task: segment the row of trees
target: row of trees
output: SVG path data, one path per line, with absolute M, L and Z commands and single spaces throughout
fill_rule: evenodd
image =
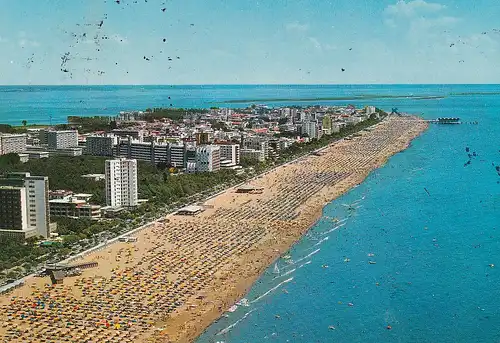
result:
M 10 124 L 0 124 L 0 133 L 16 134 L 19 133 L 26 133 L 27 131 L 27 129 L 25 123 L 27 124 L 27 122 L 25 121 L 23 121 L 23 127 L 19 127 L 8 125 Z
M 313 151 L 323 147 L 335 141 L 365 129 L 381 121 L 375 115 L 371 115 L 370 118 L 362 122 L 341 129 L 340 132 L 334 133 L 331 135 L 324 135 L 319 139 L 313 139 L 307 143 L 297 144 L 299 143 L 294 143 L 288 148 L 282 151 L 279 158 L 278 157 L 278 162 L 283 162 L 287 161 L 296 157 Z M 380 110 L 381 118 L 388 114 Z
M 52 190 L 59 189 L 71 190 L 80 193 L 88 193 L 93 194 L 92 202 L 101 205 L 105 204 L 104 181 L 96 181 L 80 177 L 85 174 L 103 174 L 105 169 L 105 158 L 89 156 L 68 157 L 62 156 L 55 156 L 44 159 L 36 159 L 30 160 L 26 163 L 21 163 L 15 157 L 7 155 L 0 159 L 0 174 L 13 171 L 28 171 L 33 175 L 47 176 L 49 179 L 49 185 Z
M 0 157 L 0 173 L 15 171 L 29 171 L 34 175 L 48 176 L 51 189 L 63 189 L 81 193 L 88 193 L 93 194 L 91 202 L 100 205 L 105 205 L 105 186 L 104 181 L 95 181 L 91 179 L 81 178 L 85 174 L 103 174 L 105 170 L 105 162 L 106 158 L 90 156 L 67 157 L 63 156 L 55 156 L 45 159 L 31 160 L 24 164 L 19 162 L 19 158 L 15 153 Z M 240 178 L 234 171 L 224 170 L 213 173 L 182 174 L 178 175 L 172 173 L 164 166 L 156 166 L 140 161 L 138 165 L 138 184 L 140 197 L 148 199 L 153 202 L 160 204 L 168 204 L 188 196 L 205 191 L 217 185 L 231 182 Z
M 68 116 L 67 120 L 69 124 L 59 124 L 54 127 L 58 130 L 77 129 L 81 133 L 88 133 L 98 131 L 104 131 L 108 132 L 113 129 L 117 128 L 117 123 L 109 117 L 105 116 L 84 117 L 76 116 Z
M 195 109 L 173 108 L 149 108 L 145 110 L 145 114 L 144 116 L 145 120 L 151 122 L 155 120 L 168 119 L 175 121 L 182 121 L 185 117 L 197 114 L 203 113 L 207 113 L 210 111 L 206 109 Z
M 96 221 L 88 219 L 75 219 L 60 217 L 53 218 L 58 224 L 58 232 L 64 239 L 62 246 L 40 247 L 13 241 L 0 242 L 0 271 L 23 265 L 29 269 L 46 259 L 56 255 L 61 257 L 72 252 L 71 247 L 83 241 L 88 241 L 100 233 L 108 232 L 116 236 L 123 230 L 139 225 L 147 218 L 153 218 L 170 205 L 181 204 L 196 194 L 204 194 L 218 186 L 233 184 L 244 180 L 246 175 L 238 175 L 232 170 L 223 170 L 215 173 L 173 174 L 163 166 L 156 166 L 139 161 L 138 168 L 139 197 L 149 199 L 148 203 L 131 212 L 125 212 L 113 220 Z M 82 178 L 83 174 L 95 173 L 100 174 L 104 173 L 105 158 L 88 156 L 70 157 L 51 157 L 47 159 L 32 160 L 23 165 L 15 153 L 0 157 L 0 173 L 12 171 L 29 171 L 34 175 L 48 176 L 51 189 L 68 189 L 73 191 L 93 194 L 92 202 L 103 205 L 105 201 L 104 190 L 105 186 L 103 181 L 97 182 Z M 373 117 L 356 125 L 344 128 L 338 133 L 302 144 L 293 144 L 290 148 L 283 150 L 278 160 L 262 162 L 242 159 L 241 163 L 246 167 L 252 167 L 256 173 L 262 172 L 277 164 L 280 164 L 324 146 L 336 140 L 358 132 L 378 122 L 377 117 Z M 17 272 L 11 272 L 12 276 Z
M 39 260 L 40 260 L 45 256 L 53 256 L 57 252 L 57 247 L 44 247 L 44 248 L 32 245 L 34 240 L 28 240 L 27 244 L 16 240 L 10 240 L 6 239 L 0 241 L 0 271 L 4 271 L 16 267 L 20 267 L 24 269 L 28 269 L 35 267 Z M 5 276 L 8 278 L 14 277 L 18 276 L 13 274 Z

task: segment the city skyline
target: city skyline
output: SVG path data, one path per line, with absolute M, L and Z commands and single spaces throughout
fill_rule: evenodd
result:
M 28 0 L 22 3 L 0 0 L 0 4 L 9 9 L 0 13 L 0 48 L 4 52 L 0 57 L 0 85 L 33 85 L 190 84 L 318 84 L 497 83 L 500 78 L 500 30 L 495 25 L 500 12 L 500 6 L 491 6 L 491 1 L 479 0 L 472 3 L 463 0 L 435 1 L 414 0 L 408 1 L 385 0 L 377 2 L 359 1 L 354 4 L 348 0 L 328 1 L 260 2 L 244 1 L 228 4 L 218 0 L 209 4 L 196 0 L 187 1 L 137 0 L 106 1 L 102 0 L 62 2 Z

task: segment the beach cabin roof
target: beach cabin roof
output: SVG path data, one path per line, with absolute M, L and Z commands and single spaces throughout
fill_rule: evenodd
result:
M 264 188 L 262 187 L 250 185 L 243 185 L 239 187 L 238 187 L 236 192 L 239 193 L 246 193 L 250 192 L 263 191 Z
M 203 211 L 204 209 L 203 207 L 194 205 L 189 205 L 178 210 L 177 213 L 177 214 L 182 215 L 194 215 L 199 213 Z

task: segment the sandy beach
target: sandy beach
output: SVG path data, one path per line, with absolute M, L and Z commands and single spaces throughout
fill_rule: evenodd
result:
M 383 165 L 390 156 L 406 148 L 412 140 L 427 128 L 427 123 L 416 117 L 390 117 L 354 138 L 337 142 L 323 150 L 321 156 L 312 155 L 276 169 L 251 181 L 251 185 L 264 188 L 262 194 L 241 194 L 231 189 L 205 203 L 206 211 L 194 217 L 171 215 L 134 235 L 139 240 L 135 243 L 115 243 L 78 261 L 98 261 L 99 268 L 84 270 L 82 276 L 66 277 L 62 285 L 51 285 L 49 278 L 31 278 L 23 286 L 0 298 L 0 342 L 191 342 L 209 325 L 245 294 L 253 283 L 269 265 L 303 235 L 320 216 L 324 205 L 364 180 L 370 171 Z

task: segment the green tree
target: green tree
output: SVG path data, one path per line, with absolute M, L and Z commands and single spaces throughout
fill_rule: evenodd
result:
M 22 124 L 24 127 L 27 126 L 27 120 L 23 120 L 22 123 Z

